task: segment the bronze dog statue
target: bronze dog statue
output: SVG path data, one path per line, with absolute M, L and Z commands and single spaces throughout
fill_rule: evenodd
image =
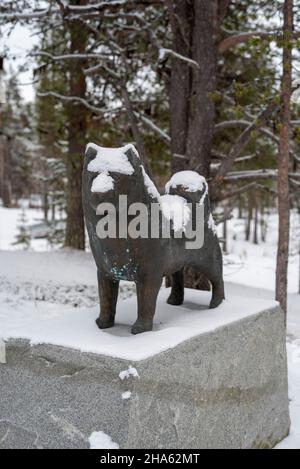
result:
M 152 330 L 157 297 L 164 276 L 171 275 L 172 281 L 171 293 L 167 303 L 174 305 L 182 305 L 184 298 L 184 289 L 183 266 L 191 266 L 205 274 L 212 284 L 212 296 L 210 308 L 216 308 L 224 298 L 224 288 L 222 272 L 222 255 L 211 214 L 206 180 L 196 172 L 186 171 L 175 174 L 166 186 L 166 195 L 161 196 L 145 171 L 135 148 L 131 145 L 115 149 L 108 149 L 89 144 L 86 150 L 83 173 L 83 202 L 84 214 L 92 252 L 97 266 L 99 295 L 101 312 L 96 322 L 100 329 L 114 326 L 119 280 L 135 281 L 137 290 L 138 316 L 132 328 L 133 334 Z M 112 217 L 118 226 L 125 212 L 118 205 L 119 194 L 126 195 L 128 206 L 139 202 L 149 209 L 149 222 L 151 223 L 151 206 L 158 206 L 160 213 L 158 236 L 132 237 L 121 235 L 119 231 L 112 237 L 99 237 L 97 228 L 110 211 L 105 209 L 110 204 L 117 209 Z M 197 249 L 186 249 L 186 236 L 176 237 L 175 231 L 182 230 L 182 226 L 176 227 L 176 217 L 169 216 L 172 225 L 170 237 L 162 237 L 162 226 L 169 214 L 163 208 L 175 202 L 185 208 L 185 204 L 191 204 L 190 216 L 193 220 L 196 207 L 203 206 L 203 215 L 204 245 Z M 132 215 L 128 214 L 128 224 L 132 219 Z M 104 202 L 104 210 L 98 210 Z

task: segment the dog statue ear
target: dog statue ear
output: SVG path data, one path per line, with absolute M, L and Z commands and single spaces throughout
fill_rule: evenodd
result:
M 129 145 L 127 151 L 126 149 L 125 153 L 128 159 L 135 171 L 136 172 L 140 170 L 140 167 L 142 163 L 136 149 L 133 145 Z
M 84 165 L 84 169 L 87 169 L 88 164 L 95 158 L 97 154 L 97 150 L 91 146 L 89 144 L 88 146 L 85 153 Z

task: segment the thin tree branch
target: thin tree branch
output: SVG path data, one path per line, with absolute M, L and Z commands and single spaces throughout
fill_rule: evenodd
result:
M 218 132 L 223 130 L 227 128 L 236 127 L 247 127 L 251 125 L 251 122 L 247 120 L 240 119 L 238 120 L 234 120 L 224 121 L 215 125 L 215 131 Z M 269 128 L 265 127 L 263 127 L 256 129 L 258 132 L 263 134 L 270 138 L 272 140 L 277 144 L 279 143 L 279 137 L 274 134 Z M 290 148 L 290 155 L 298 162 L 300 162 L 300 157 L 297 153 L 293 148 Z M 248 117 L 254 118 L 251 114 L 247 113 Z M 298 122 L 296 121 L 292 121 L 296 124 Z M 300 125 L 300 120 L 299 123 Z
M 85 99 L 75 96 L 68 96 L 62 95 L 56 92 L 51 91 L 47 91 L 45 92 L 38 92 L 37 95 L 41 97 L 53 97 L 59 100 L 66 102 L 72 102 L 76 103 L 81 104 L 94 113 L 103 114 L 103 109 L 94 106 L 89 103 Z
M 280 30 L 276 30 L 274 31 L 255 31 L 241 32 L 237 32 L 226 38 L 221 41 L 218 46 L 218 50 L 221 54 L 232 48 L 243 43 L 247 42 L 252 39 L 257 38 L 263 38 L 280 40 L 284 39 Z M 300 37 L 300 31 L 294 31 L 291 37 L 294 41 Z
M 135 114 L 146 126 L 152 130 L 159 136 L 167 143 L 169 143 L 171 142 L 171 138 L 170 137 L 165 131 L 161 129 L 148 118 L 142 115 L 141 113 L 135 112 Z
M 270 38 L 274 36 L 274 31 L 273 33 L 265 31 L 253 31 L 249 32 L 244 32 L 237 34 L 231 36 L 224 39 L 219 43 L 218 48 L 219 53 L 223 53 L 232 48 L 240 44 L 248 41 L 255 38 Z
M 212 199 L 214 203 L 215 202 L 219 202 L 223 200 L 237 196 L 249 191 L 250 190 L 260 187 L 259 186 L 256 182 L 252 182 L 239 188 L 233 190 L 229 192 L 222 194 L 215 199 Z
M 240 155 L 242 151 L 251 139 L 252 134 L 255 130 L 259 129 L 264 126 L 269 116 L 276 111 L 279 107 L 277 103 L 272 102 L 268 105 L 266 109 L 259 114 L 252 123 L 249 124 L 247 128 L 243 131 L 234 144 L 230 150 L 227 158 L 221 162 L 220 168 L 216 177 L 217 183 L 219 183 L 225 175 L 231 168 L 236 158 Z

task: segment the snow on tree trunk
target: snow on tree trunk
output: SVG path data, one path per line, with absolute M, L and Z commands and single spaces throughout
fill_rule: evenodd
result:
M 293 0 L 285 0 L 283 9 L 284 13 L 283 38 L 283 69 L 281 95 L 281 111 L 280 134 L 278 161 L 278 201 L 279 223 L 279 231 L 277 259 L 276 282 L 276 298 L 280 303 L 286 318 L 287 306 L 287 279 L 288 267 L 289 245 L 290 211 L 289 169 L 290 129 L 290 123 L 291 115 L 290 106 L 292 90 L 292 56 L 291 37 L 293 33 Z

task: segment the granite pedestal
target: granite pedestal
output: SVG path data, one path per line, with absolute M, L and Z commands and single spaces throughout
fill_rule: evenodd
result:
M 98 313 L 97 308 L 81 310 L 59 317 L 40 318 L 35 324 L 23 322 L 17 330 L 6 324 L 1 333 L 7 346 L 0 365 L 0 448 L 89 448 L 89 436 L 96 431 L 104 431 L 122 448 L 168 448 L 175 449 L 234 448 L 271 448 L 288 434 L 290 423 L 288 409 L 287 366 L 283 314 L 276 303 L 248 298 L 231 298 L 215 310 L 207 310 L 210 295 L 204 292 L 187 291 L 184 305 L 180 308 L 165 304 L 168 291 L 162 291 L 159 296 L 154 331 L 136 336 L 130 335 L 130 328 L 136 313 L 135 298 L 119 303 L 116 328 L 99 331 L 93 321 Z

